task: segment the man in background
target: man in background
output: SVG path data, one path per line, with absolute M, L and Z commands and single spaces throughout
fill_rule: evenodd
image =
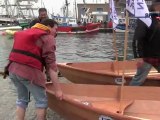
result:
M 37 23 L 39 23 L 44 19 L 48 18 L 48 16 L 46 8 L 39 8 L 38 12 L 39 14 L 38 18 L 37 18 L 32 21 L 31 22 L 29 26 L 30 28 L 36 24 Z

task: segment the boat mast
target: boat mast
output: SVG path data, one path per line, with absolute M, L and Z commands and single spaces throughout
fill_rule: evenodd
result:
M 41 9 L 43 5 L 43 1 L 41 0 Z
M 8 6 L 7 7 L 8 0 L 4 0 L 5 6 L 6 15 L 9 15 Z
M 83 22 L 88 22 L 89 18 L 88 13 L 89 12 L 89 8 L 88 8 L 85 0 L 83 0 L 84 6 L 84 15 Z
M 85 0 L 83 0 L 84 8 L 84 13 L 86 10 L 86 4 Z M 81 21 L 86 22 L 86 18 L 85 19 L 83 15 L 83 20 Z M 86 16 L 85 13 L 83 14 Z
M 76 0 L 75 1 L 75 12 L 76 24 L 77 22 L 77 5 Z
M 64 17 L 68 17 L 68 7 L 69 5 L 68 0 L 65 0 L 66 12 L 66 16 Z
M 69 15 L 68 12 L 68 7 L 69 5 L 68 0 L 65 0 L 65 3 L 61 9 L 62 9 L 63 15 L 63 22 L 67 22 L 66 21 Z

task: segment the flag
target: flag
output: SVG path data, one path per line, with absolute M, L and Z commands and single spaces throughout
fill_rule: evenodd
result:
M 152 22 L 151 17 L 149 15 L 149 11 L 147 6 L 145 0 L 126 0 L 126 9 L 137 18 L 144 22 L 149 28 Z
M 115 7 L 114 2 L 113 0 L 110 0 L 109 4 L 110 12 L 110 18 L 112 21 L 113 25 L 113 29 L 115 29 L 118 24 L 119 20 L 117 14 Z

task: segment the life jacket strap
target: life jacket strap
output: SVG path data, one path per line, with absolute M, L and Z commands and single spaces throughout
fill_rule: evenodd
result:
M 16 49 L 12 49 L 12 52 L 23 54 L 27 56 L 33 57 L 34 58 L 38 60 L 44 65 L 44 62 L 41 57 L 30 52 L 29 52 L 22 50 Z

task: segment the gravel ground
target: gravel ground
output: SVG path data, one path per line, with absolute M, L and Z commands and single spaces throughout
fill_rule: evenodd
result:
M 9 77 L 8 79 L 3 79 L 1 76 L 0 78 L 0 99 L 1 97 L 0 101 L 1 105 L 0 103 L 0 120 L 15 120 L 15 114 L 16 106 L 15 102 L 17 97 L 15 91 L 14 87 L 10 80 L 9 81 Z M 27 109 L 26 114 L 26 120 L 36 120 L 36 117 L 34 105 L 34 101 L 32 97 L 31 96 L 31 101 Z M 65 120 L 61 117 L 56 113 L 48 108 L 47 113 L 47 120 Z M 68 82 L 65 78 L 61 77 L 58 79 L 62 82 Z

